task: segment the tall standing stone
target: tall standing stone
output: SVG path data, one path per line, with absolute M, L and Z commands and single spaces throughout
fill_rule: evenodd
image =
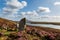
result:
M 23 31 L 26 23 L 26 18 L 24 18 L 20 20 L 19 23 L 19 31 Z

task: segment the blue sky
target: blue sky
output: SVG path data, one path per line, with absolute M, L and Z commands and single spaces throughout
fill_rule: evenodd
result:
M 60 0 L 12 0 L 14 1 L 10 0 L 0 0 L 0 17 L 10 19 L 10 20 L 14 20 L 18 21 L 22 18 L 25 17 L 29 20 L 36 21 L 42 21 L 55 22 L 60 22 Z

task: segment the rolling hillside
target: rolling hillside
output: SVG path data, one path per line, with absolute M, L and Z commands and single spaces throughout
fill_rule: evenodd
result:
M 19 28 L 15 28 L 18 26 L 15 24 L 19 23 L 16 21 L 16 22 L 11 20 L 3 19 L 5 18 L 0 18 L 0 40 L 60 40 L 60 30 L 46 27 L 38 26 L 40 27 L 28 25 L 27 24 L 23 31 L 21 31 L 15 30 Z M 1 29 L 1 27 L 2 27 L 2 28 Z M 9 29 L 6 29 L 7 28 Z
M 11 20 L 6 19 L 2 18 L 0 18 L 0 25 L 1 27 L 4 23 L 5 24 L 9 26 L 13 26 L 17 24 L 17 23 Z

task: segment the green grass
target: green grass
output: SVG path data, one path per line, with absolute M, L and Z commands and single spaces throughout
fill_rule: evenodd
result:
M 4 36 L 5 35 L 9 35 L 9 34 L 14 32 L 15 33 L 19 32 L 17 31 L 19 30 L 14 31 L 10 31 L 4 30 L 5 31 L 4 33 L 2 28 L 2 30 L 0 28 L 0 34 L 2 32 Z

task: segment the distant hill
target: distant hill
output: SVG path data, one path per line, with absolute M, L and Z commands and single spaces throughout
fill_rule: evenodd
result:
M 26 20 L 27 23 L 36 24 L 51 24 L 56 25 L 60 25 L 60 22 L 40 22 L 34 21 Z

